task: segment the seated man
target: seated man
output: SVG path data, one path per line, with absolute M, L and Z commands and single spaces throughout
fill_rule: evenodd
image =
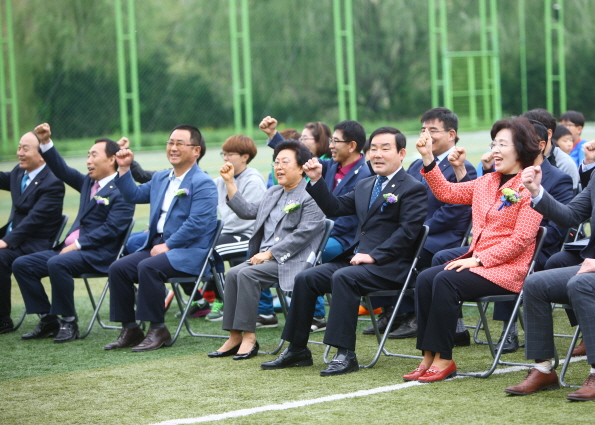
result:
M 79 334 L 74 303 L 74 277 L 83 273 L 106 273 L 110 264 L 115 260 L 126 231 L 134 212 L 134 206 L 124 201 L 119 191 L 112 182 L 116 175 L 117 167 L 115 154 L 120 149 L 116 143 L 109 139 L 98 139 L 89 151 L 87 159 L 88 175 L 67 166 L 50 139 L 51 132 L 49 124 L 41 124 L 34 129 L 41 144 L 40 148 L 43 158 L 55 176 L 81 193 L 78 214 L 64 242 L 54 249 L 20 257 L 13 264 L 13 272 L 22 292 L 28 314 L 39 314 L 41 319 L 34 331 L 22 336 L 24 340 L 44 338 L 55 335 L 54 343 L 72 342 Z M 52 288 L 52 302 L 50 303 L 40 280 L 49 275 Z M 57 315 L 61 315 L 62 319 L 58 320 Z
M 324 343 L 338 348 L 337 354 L 327 368 L 321 372 L 322 376 L 339 375 L 359 370 L 355 349 L 358 310 L 361 296 L 377 290 L 398 289 L 405 280 L 413 255 L 411 248 L 418 236 L 427 214 L 427 196 L 425 186 L 406 173 L 401 164 L 405 156 L 406 139 L 400 131 L 391 127 L 381 127 L 372 133 L 370 154 L 372 167 L 377 176 L 371 176 L 360 181 L 352 192 L 340 197 L 333 196 L 326 184 L 318 183 L 322 176 L 322 165 L 314 158 L 303 166 L 310 180 L 307 190 L 326 215 L 332 217 L 357 214 L 358 226 L 354 243 L 340 255 L 330 262 L 299 273 L 296 277 L 291 305 L 282 338 L 292 343 L 277 359 L 260 365 L 264 369 L 280 369 L 295 366 L 313 365 L 311 353 L 307 346 L 311 322 L 317 297 L 332 292 L 333 296 Z
M 555 354 L 554 334 L 551 303 L 571 304 L 577 317 L 584 339 L 588 361 L 591 365 L 590 375 L 583 385 L 578 391 L 568 394 L 567 399 L 579 401 L 595 400 L 595 326 L 593 310 L 595 302 L 595 239 L 592 235 L 587 246 L 581 251 L 581 255 L 585 260 L 582 266 L 574 266 L 534 273 L 525 280 L 523 294 L 526 344 L 525 357 L 536 361 L 535 367 L 520 384 L 504 389 L 507 393 L 515 395 L 528 395 L 539 391 L 559 388 L 558 377 L 552 367 L 552 359 Z M 574 199 L 567 205 L 557 202 L 541 185 L 542 172 L 539 166 L 523 169 L 522 182 L 531 193 L 535 210 L 566 227 L 575 226 L 590 217 L 595 223 L 594 207 L 595 185 L 593 181 Z
M 181 125 L 174 128 L 166 145 L 166 154 L 173 169 L 156 172 L 150 181 L 139 186 L 135 184 L 129 171 L 133 156 L 128 148 L 118 152 L 119 175 L 114 181 L 126 200 L 135 204 L 150 203 L 150 225 L 148 237 L 142 249 L 113 263 L 109 269 L 110 297 L 110 321 L 122 322 L 122 330 L 117 341 L 105 346 L 105 350 L 133 347 L 132 351 L 148 351 L 157 349 L 171 341 L 171 336 L 164 323 L 165 308 L 163 298 L 165 287 L 164 282 L 171 277 L 182 277 L 199 275 L 216 228 L 217 191 L 213 181 L 195 164 L 203 148 L 201 133 L 197 128 L 189 125 Z M 146 337 L 135 320 L 151 322 Z M 134 282 L 139 284 L 136 316 Z
M 64 183 L 57 179 L 46 165 L 39 151 L 39 142 L 33 132 L 28 132 L 20 139 L 17 151 L 19 163 L 11 172 L 0 172 L 0 190 L 11 191 L 12 205 L 8 222 L 0 230 L 0 334 L 7 333 L 13 331 L 13 322 L 10 316 L 11 312 L 11 284 L 12 264 L 18 257 L 40 251 L 51 249 L 61 225 L 62 219 L 62 207 L 64 195 Z

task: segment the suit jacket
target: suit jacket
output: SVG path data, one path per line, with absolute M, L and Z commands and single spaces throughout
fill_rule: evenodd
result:
M 590 218 L 592 223 L 595 223 L 595 179 L 591 179 L 587 187 L 566 205 L 556 201 L 552 195 L 545 190 L 542 199 L 537 203 L 532 206 L 538 212 L 549 218 L 563 228 L 568 228 L 576 226 Z M 595 239 L 592 234 L 586 246 L 581 252 L 582 258 L 595 258 Z
M 25 171 L 17 165 L 10 173 L 4 172 L 0 173 L 0 189 L 11 191 L 12 205 L 9 219 L 7 224 L 0 228 L 0 238 L 6 242 L 11 249 L 19 248 L 25 254 L 51 249 L 62 221 L 63 201 L 65 190 L 64 183 L 58 180 L 47 165 L 29 184 L 21 195 L 21 182 Z M 7 235 L 6 233 L 8 226 L 12 221 L 12 231 Z
M 401 169 L 388 183 L 369 209 L 368 207 L 376 176 L 370 176 L 358 182 L 354 190 L 345 195 L 338 197 L 332 194 L 326 185 L 319 182 L 308 186 L 307 190 L 327 216 L 357 215 L 358 225 L 353 245 L 333 260 L 346 259 L 352 256 L 357 246 L 358 252 L 368 254 L 375 259 L 376 263 L 360 265 L 373 274 L 398 283 L 404 283 L 414 255 L 412 248 L 427 216 L 427 199 L 426 190 L 423 185 Z M 384 194 L 392 193 L 398 197 L 395 203 L 384 206 Z
M 331 159 L 327 160 L 319 160 L 323 166 L 323 172 L 324 180 L 330 191 L 336 196 L 341 196 L 346 194 L 353 190 L 358 182 L 372 174 L 366 163 L 365 157 L 363 155 L 342 180 L 333 189 L 336 174 L 339 164 Z M 334 226 L 330 236 L 334 238 L 340 242 L 344 250 L 353 244 L 358 224 L 358 220 L 356 215 L 337 217 L 327 217 L 334 221 Z
M 434 167 L 429 173 L 422 172 L 436 197 L 443 202 L 472 205 L 473 240 L 468 252 L 459 258 L 468 258 L 474 255 L 480 258 L 483 266 L 470 268 L 470 271 L 477 274 L 506 289 L 517 293 L 521 290 L 535 247 L 535 240 L 542 216 L 530 207 L 531 197 L 529 191 L 521 185 L 521 173 L 517 175 L 500 188 L 501 172 L 490 173 L 472 181 L 461 183 L 451 183 L 446 180 L 438 167 Z M 510 188 L 520 193 L 521 197 L 518 202 L 498 210 L 502 203 L 502 188 Z
M 471 221 L 471 207 L 467 205 L 452 204 L 439 201 L 430 189 L 427 190 L 428 202 L 428 213 L 424 224 L 429 226 L 429 234 L 424 247 L 426 250 L 434 254 L 441 250 L 460 246 L 461 241 Z M 438 164 L 438 165 L 445 179 L 450 182 L 457 183 L 456 176 L 451 164 L 445 159 Z M 426 183 L 421 173 L 423 162 L 421 158 L 412 163 L 407 172 L 418 180 Z M 472 180 L 476 178 L 476 170 L 469 161 L 465 161 L 465 166 L 467 173 L 462 182 Z
M 174 269 L 188 274 L 199 275 L 207 255 L 216 229 L 217 213 L 217 191 L 214 182 L 195 164 L 190 169 L 180 185 L 180 189 L 186 189 L 190 192 L 188 196 L 174 196 L 166 217 L 163 232 L 163 236 L 166 244 L 170 250 L 166 252 L 167 257 Z M 150 222 L 147 240 L 139 250 L 144 249 L 157 233 L 157 226 L 161 213 L 161 208 L 166 190 L 170 182 L 169 177 L 172 170 L 165 170 L 154 173 L 150 181 L 139 186 L 134 183 L 131 172 L 127 172 L 121 177 L 116 176 L 115 184 L 120 190 L 126 201 L 136 204 L 143 204 L 150 203 Z
M 275 243 L 269 250 L 277 261 L 279 265 L 279 283 L 281 288 L 287 292 L 293 289 L 295 274 L 313 266 L 324 231 L 324 214 L 306 191 L 306 180 L 303 178 L 291 196 L 291 200 L 300 204 L 299 208 L 284 215 L 276 225 L 274 236 Z M 255 219 L 254 232 L 249 242 L 249 256 L 251 257 L 260 251 L 260 246 L 264 236 L 264 224 L 270 213 L 277 204 L 284 190 L 283 186 L 275 185 L 266 191 L 261 201 L 252 203 L 247 202 L 238 191 L 228 203 L 229 207 L 242 219 L 251 220 Z
M 110 264 L 117 259 L 117 255 L 121 246 L 123 236 L 129 225 L 134 213 L 134 206 L 126 202 L 112 180 L 97 192 L 97 196 L 109 199 L 109 204 L 100 204 L 94 199 L 89 198 L 94 181 L 87 174 L 83 174 L 67 165 L 54 146 L 42 155 L 53 173 L 60 179 L 80 193 L 80 200 L 78 214 L 67 235 L 80 228 L 78 241 L 81 246 L 81 253 L 84 260 L 96 270 L 102 273 L 107 273 Z

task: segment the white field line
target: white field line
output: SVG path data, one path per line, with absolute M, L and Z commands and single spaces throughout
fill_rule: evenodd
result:
M 415 381 L 408 382 L 389 386 L 385 386 L 367 390 L 362 390 L 345 394 L 337 394 L 313 399 L 280 403 L 282 404 L 271 405 L 239 410 L 193 418 L 177 419 L 168 420 L 151 425 L 176 425 L 191 424 L 224 420 L 227 419 L 241 417 L 269 411 L 278 411 L 345 399 L 368 396 L 375 394 L 400 390 L 415 386 L 426 385 Z M 528 368 L 520 366 L 513 366 L 507 368 L 497 369 L 492 373 L 496 374 L 501 374 L 519 371 Z M 571 362 L 586 360 L 586 356 L 572 358 Z M 458 376 L 454 379 L 465 378 L 469 376 Z M 564 359 L 560 359 L 560 364 L 564 364 Z M 476 372 L 480 374 L 485 372 Z

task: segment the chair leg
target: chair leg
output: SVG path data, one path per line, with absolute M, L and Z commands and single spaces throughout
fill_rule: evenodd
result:
M 287 318 L 288 310 L 287 296 L 283 290 L 279 288 L 275 288 L 279 301 L 281 305 L 282 313 L 286 319 Z M 276 348 L 271 351 L 258 351 L 263 354 L 276 355 L 281 351 L 285 342 L 285 341 L 281 338 Z
M 571 388 L 578 388 L 581 386 L 567 384 L 565 381 L 565 376 L 571 360 L 572 354 L 578 340 L 580 333 L 580 326 L 578 326 L 573 336 L 572 340 L 565 358 L 564 364 L 561 370 L 559 377 L 559 381 L 561 386 Z
M 80 335 L 79 339 L 84 339 L 89 335 L 96 320 L 100 325 L 104 329 L 116 329 L 121 330 L 121 327 L 117 326 L 108 325 L 103 322 L 100 317 L 99 312 L 102 305 L 106 296 L 107 292 L 109 288 L 109 279 L 106 283 L 100 297 L 98 301 L 96 302 L 89 283 L 86 278 L 82 280 L 84 280 L 86 287 L 92 306 L 94 310 L 93 314 L 86 331 Z
M 24 308 L 21 316 L 19 320 L 13 327 L 13 331 L 16 331 L 22 324 L 23 323 L 26 316 L 27 315 L 26 308 Z

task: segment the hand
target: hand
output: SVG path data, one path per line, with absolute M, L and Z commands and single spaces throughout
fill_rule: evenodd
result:
M 121 176 L 129 171 L 132 162 L 134 158 L 133 152 L 128 149 L 120 149 L 116 154 L 116 160 L 118 164 L 119 168 L 119 175 Z
M 122 137 L 117 143 L 120 147 L 122 149 L 128 149 L 130 144 L 129 141 L 130 140 L 125 137 Z
M 361 253 L 356 253 L 352 259 L 351 258 L 350 264 L 354 265 L 365 264 L 371 264 L 375 263 L 375 259 L 369 255 Z
M 248 260 L 252 266 L 253 265 L 260 264 L 273 258 L 273 256 L 271 252 L 267 250 L 267 251 L 259 253 L 255 255 Z
M 69 245 L 64 247 L 60 252 L 59 255 L 64 254 L 71 251 L 78 250 L 76 243 L 73 243 Z
M 523 170 L 521 176 L 523 185 L 530 191 L 532 197 L 536 197 L 539 195 L 542 177 L 542 172 L 540 166 L 529 166 Z
M 432 150 L 433 146 L 433 142 L 430 134 L 427 129 L 421 133 L 419 138 L 416 143 L 416 147 L 418 151 L 421 155 L 425 166 L 431 164 L 434 159 L 434 156 Z
M 312 158 L 306 162 L 303 166 L 303 170 L 310 179 L 310 181 L 312 184 L 317 182 L 322 176 L 322 165 L 317 158 Z
M 229 162 L 227 162 L 220 168 L 219 172 L 224 181 L 227 182 L 233 181 L 235 173 L 234 174 L 234 169 L 233 165 Z
M 584 160 L 584 164 L 587 165 L 591 164 L 595 162 L 595 140 L 585 143 L 583 146 L 583 151 L 585 156 Z
M 455 147 L 451 152 L 448 157 L 448 160 L 452 167 L 463 167 L 465 166 L 466 152 L 464 148 L 460 147 Z
M 445 270 L 451 270 L 456 269 L 457 273 L 467 269 L 475 267 L 479 267 L 479 265 L 477 261 L 473 258 L 464 258 L 466 259 L 462 259 L 456 260 L 451 262 L 446 265 Z
M 170 250 L 167 246 L 166 243 L 165 243 L 154 245 L 150 252 L 150 254 L 152 257 L 166 252 Z
M 493 153 L 490 151 L 491 152 L 487 152 L 482 155 L 481 160 L 482 166 L 484 170 L 488 170 L 493 169 L 494 163 Z
M 259 127 L 268 137 L 270 139 L 274 137 L 277 131 L 276 128 L 278 123 L 276 119 L 272 117 L 268 116 L 263 119 L 259 125 Z
M 41 144 L 46 144 L 50 142 L 51 130 L 49 124 L 45 123 L 44 123 L 35 127 L 34 131 L 39 140 Z
M 8 248 L 8 246 L 6 242 L 2 240 L 0 240 L 0 249 L 4 249 Z

